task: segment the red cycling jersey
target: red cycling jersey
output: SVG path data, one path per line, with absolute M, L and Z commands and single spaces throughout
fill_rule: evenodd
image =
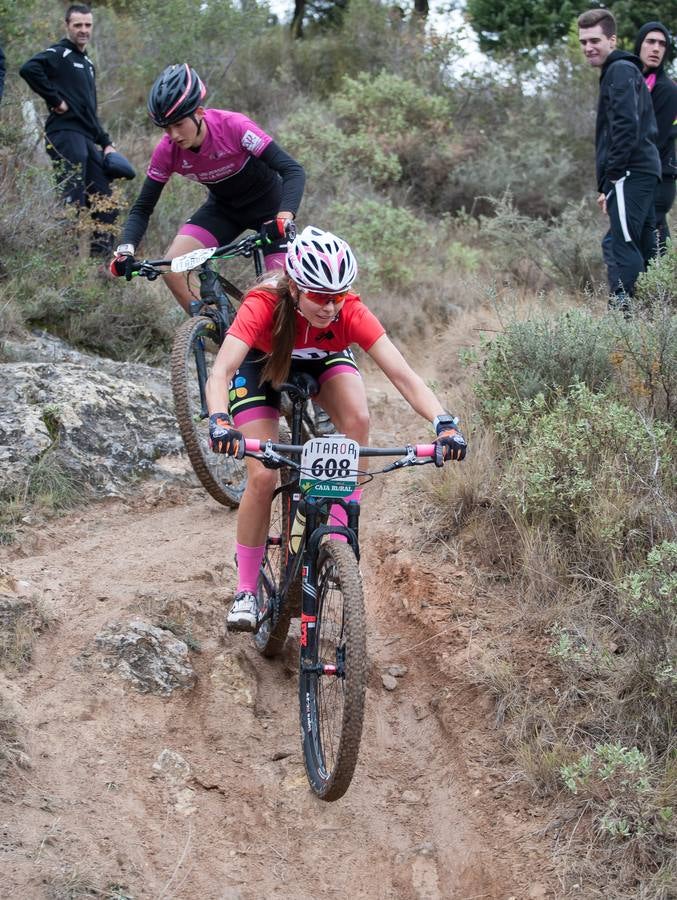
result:
M 367 352 L 386 331 L 377 318 L 362 302 L 358 295 L 349 292 L 335 320 L 321 328 L 313 327 L 298 311 L 296 335 L 292 357 L 296 359 L 317 359 L 344 349 L 355 343 Z M 262 287 L 251 291 L 247 294 L 228 333 L 246 343 L 250 347 L 270 354 L 272 347 L 273 314 L 278 300 L 277 294 Z

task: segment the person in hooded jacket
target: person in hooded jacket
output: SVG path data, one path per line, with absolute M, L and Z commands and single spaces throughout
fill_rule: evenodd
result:
M 600 87 L 596 123 L 596 174 L 599 194 L 597 200 L 601 210 L 609 216 L 609 232 L 604 245 L 615 268 L 609 267 L 610 282 L 614 272 L 609 307 L 629 312 L 637 278 L 656 251 L 654 196 L 656 186 L 661 177 L 661 165 L 657 145 L 658 132 L 650 94 L 642 75 L 642 62 L 635 55 L 616 49 L 616 24 L 613 15 L 606 9 L 592 9 L 578 17 L 579 40 L 587 62 L 600 70 Z
M 664 252 L 667 240 L 670 236 L 667 216 L 675 200 L 676 191 L 677 163 L 675 148 L 675 138 L 677 134 L 677 84 L 664 72 L 665 63 L 669 59 L 672 42 L 670 32 L 660 21 L 651 21 L 642 26 L 637 35 L 634 51 L 642 63 L 644 78 L 651 95 L 658 131 L 657 144 L 661 162 L 662 180 L 655 188 L 655 210 L 659 252 Z

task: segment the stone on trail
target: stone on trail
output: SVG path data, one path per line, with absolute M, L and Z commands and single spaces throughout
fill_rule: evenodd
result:
M 139 692 L 169 695 L 176 689 L 190 689 L 195 685 L 196 675 L 191 664 L 187 645 L 168 631 L 149 624 L 139 619 L 135 619 L 126 625 L 114 622 L 96 636 L 96 644 L 105 654 L 103 664 L 105 668 L 117 671 L 120 676 L 131 681 Z

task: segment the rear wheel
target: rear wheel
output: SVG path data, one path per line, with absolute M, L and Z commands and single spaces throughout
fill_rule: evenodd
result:
M 357 560 L 350 546 L 344 542 L 330 540 L 320 547 L 317 577 L 317 611 L 315 651 L 310 655 L 302 648 L 301 676 L 299 685 L 300 717 L 305 766 L 311 788 L 322 799 L 332 801 L 341 797 L 349 787 L 357 761 L 362 731 L 367 669 L 364 598 Z
M 295 558 L 296 565 L 290 582 L 285 581 L 290 550 L 291 508 L 291 490 L 285 487 L 291 478 L 289 469 L 283 468 L 280 472 L 281 484 L 273 498 L 269 531 L 257 588 L 259 616 L 265 618 L 254 636 L 254 642 L 261 655 L 272 657 L 280 653 L 286 640 L 292 618 L 299 615 L 301 594 L 300 571 L 301 554 L 300 549 Z
M 174 338 L 171 360 L 171 380 L 177 421 L 188 456 L 196 475 L 209 494 L 221 504 L 234 508 L 238 506 L 247 481 L 246 462 L 226 455 L 213 453 L 209 445 L 209 420 L 204 393 L 204 387 L 214 358 L 213 354 L 205 352 L 204 345 L 206 341 L 214 342 L 217 338 L 217 328 L 214 322 L 206 316 L 192 317 L 180 326 Z

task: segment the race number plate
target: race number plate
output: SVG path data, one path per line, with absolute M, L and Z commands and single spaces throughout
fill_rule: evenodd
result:
M 200 248 L 183 255 L 174 258 L 171 262 L 171 272 L 183 272 L 191 270 L 200 265 L 212 256 L 218 248 Z
M 357 481 L 359 454 L 359 443 L 342 435 L 334 434 L 323 438 L 313 438 L 304 444 L 301 461 L 302 471 L 300 479 L 301 490 L 308 496 L 323 497 L 344 497 L 350 495 L 355 489 Z

